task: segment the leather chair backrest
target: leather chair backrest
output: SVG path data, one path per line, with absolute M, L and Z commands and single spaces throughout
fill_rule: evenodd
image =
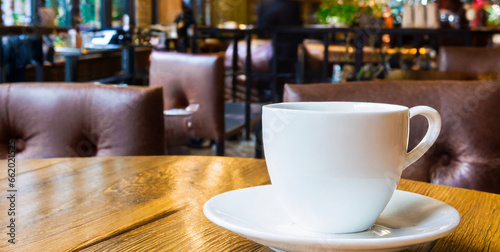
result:
M 479 74 L 486 73 L 495 73 L 500 72 L 500 49 L 487 48 L 481 47 L 441 47 L 439 51 L 438 62 L 438 71 L 457 72 L 462 72 Z
M 500 193 L 500 81 L 401 81 L 393 82 L 389 81 L 384 83 L 376 82 L 356 82 L 345 84 L 326 84 L 286 85 L 284 93 L 284 101 L 288 102 L 301 101 L 358 101 L 387 103 L 403 105 L 409 107 L 420 105 L 425 105 L 433 107 L 442 115 L 442 128 L 440 136 L 434 145 L 424 156 L 404 171 L 402 176 L 405 178 L 458 187 L 474 189 L 496 193 Z M 422 138 L 428 128 L 425 118 L 419 116 L 412 119 L 410 125 L 410 131 L 409 148 L 413 148 Z
M 165 154 L 161 88 L 152 89 L 141 87 L 120 87 L 77 83 L 57 84 L 40 83 L 34 84 L 0 84 L 0 159 L 7 158 L 9 141 L 15 140 L 17 149 L 16 158 L 88 157 L 99 156 L 163 155 Z
M 272 45 L 271 40 L 265 39 L 252 39 L 251 44 L 251 59 L 252 71 L 258 73 L 267 73 L 271 72 L 271 62 L 273 55 L 273 49 Z M 239 41 L 237 44 L 237 48 L 238 58 L 237 65 L 239 69 L 245 69 L 247 50 L 247 41 Z M 225 55 L 225 61 L 224 63 L 226 68 L 231 68 L 233 63 L 234 43 L 231 43 L 226 50 Z
M 163 87 L 164 110 L 176 108 L 184 108 L 191 104 L 200 104 L 198 111 L 194 113 L 188 124 L 190 137 L 210 139 L 217 141 L 223 140 L 225 131 L 224 122 L 224 58 L 223 54 L 208 55 L 198 55 L 179 53 L 152 51 L 151 58 L 149 82 L 150 87 Z M 164 127 L 170 127 L 168 124 Z

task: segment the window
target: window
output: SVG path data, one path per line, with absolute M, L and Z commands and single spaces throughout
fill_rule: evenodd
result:
M 125 12 L 125 2 L 127 1 L 119 0 L 113 0 L 112 3 L 112 11 L 111 15 L 112 19 L 112 26 L 114 27 L 118 27 L 123 25 L 123 16 Z
M 102 26 L 101 22 L 106 21 L 106 26 L 121 27 L 123 24 L 123 18 L 125 13 L 132 7 L 135 12 L 131 17 L 136 19 L 130 21 L 140 27 L 146 27 L 151 24 L 153 4 L 153 0 L 0 0 L 0 4 L 1 10 L 0 15 L 2 19 L 1 25 L 11 26 L 12 25 L 23 25 L 34 24 L 46 26 L 52 26 L 69 27 L 77 25 L 83 30 L 94 29 L 100 29 Z M 36 20 L 33 20 L 33 12 L 36 8 Z M 107 13 L 104 17 L 102 12 L 104 9 Z
M 101 27 L 100 20 L 100 15 L 101 1 L 99 0 L 80 0 L 80 11 L 81 19 L 80 28 L 99 28 Z
M 30 24 L 31 22 L 31 0 L 2 0 L 1 3 L 2 16 L 3 24 L 7 26 L 15 25 Z
M 58 26 L 70 26 L 71 24 L 70 13 L 71 8 L 71 4 L 70 0 L 46 0 L 45 5 L 46 8 L 50 8 L 52 9 L 54 14 L 55 14 L 55 25 Z

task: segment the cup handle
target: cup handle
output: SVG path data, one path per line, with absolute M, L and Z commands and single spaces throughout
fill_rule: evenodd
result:
M 410 165 L 420 158 L 434 143 L 437 139 L 439 135 L 441 128 L 441 118 L 438 112 L 434 109 L 430 107 L 426 106 L 416 106 L 409 109 L 409 114 L 410 119 L 417 115 L 422 115 L 427 119 L 428 123 L 428 129 L 424 137 L 418 145 L 414 149 L 407 153 L 404 168 L 408 167 Z

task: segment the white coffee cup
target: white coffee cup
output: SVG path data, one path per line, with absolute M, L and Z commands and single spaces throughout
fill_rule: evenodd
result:
M 410 109 L 403 106 L 387 104 L 350 102 L 296 102 L 292 103 L 278 103 L 264 106 L 262 115 L 264 148 L 266 161 L 272 185 L 286 213 L 299 227 L 312 231 L 326 233 L 346 233 L 364 231 L 372 226 L 389 201 L 399 182 L 403 170 L 423 155 L 437 139 L 441 126 L 441 120 L 437 111 L 427 106 L 418 106 Z M 419 144 L 407 154 L 409 119 L 416 115 L 422 115 L 427 118 L 429 126 L 427 133 Z

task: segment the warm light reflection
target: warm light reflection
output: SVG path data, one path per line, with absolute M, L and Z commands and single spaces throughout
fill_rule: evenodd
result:
M 371 229 L 372 232 L 377 235 L 381 237 L 391 234 L 391 231 L 386 227 L 381 225 L 375 224 Z
M 500 44 L 500 34 L 495 34 L 494 36 L 493 34 L 492 40 L 494 44 Z
M 388 54 L 394 54 L 398 52 L 398 49 L 390 48 L 388 48 L 387 51 Z
M 191 249 L 196 250 L 206 244 L 214 241 L 208 239 L 210 233 L 217 232 L 227 232 L 227 236 L 232 233 L 215 225 L 203 216 L 203 207 L 206 201 L 214 196 L 224 192 L 236 189 L 248 187 L 250 185 L 269 184 L 269 178 L 267 175 L 263 176 L 256 176 L 251 174 L 255 173 L 263 174 L 261 169 L 253 169 L 243 163 L 250 161 L 242 159 L 213 158 L 209 159 L 202 157 L 189 157 L 180 159 L 174 164 L 170 164 L 168 168 L 179 166 L 183 169 L 169 169 L 173 178 L 176 178 L 173 186 L 169 195 L 173 196 L 177 195 L 179 198 L 172 197 L 170 200 L 175 200 L 186 203 L 185 211 L 190 213 L 184 213 L 173 219 L 175 223 L 171 227 L 178 230 L 177 234 L 184 234 L 176 239 L 189 239 L 193 241 L 190 245 Z M 204 220 L 201 224 L 191 220 Z M 244 239 L 239 236 L 238 239 Z
M 170 156 L 146 157 L 71 158 L 50 160 L 22 161 L 20 168 L 33 167 L 32 171 L 24 171 L 19 176 L 22 207 L 19 212 L 26 221 L 22 223 L 23 251 L 35 251 L 40 244 L 50 244 L 55 252 L 70 249 L 79 250 L 88 246 L 95 245 L 95 241 L 107 241 L 102 243 L 104 247 L 112 243 L 113 251 L 136 250 L 140 247 L 144 250 L 189 251 L 206 251 L 205 247 L 210 246 L 215 251 L 227 251 L 227 243 L 221 243 L 214 235 L 231 238 L 238 247 L 238 251 L 254 251 L 260 245 L 246 242 L 245 238 L 239 236 L 214 224 L 204 217 L 203 208 L 206 201 L 217 194 L 231 190 L 270 183 L 264 160 L 229 158 L 219 157 Z M 164 243 L 151 242 L 161 240 L 174 241 L 189 240 L 189 244 L 180 242 Z M 134 240 L 130 243 L 119 243 L 124 240 Z
M 382 42 L 386 43 L 390 43 L 391 39 L 390 40 L 390 35 L 388 34 L 384 34 L 382 37 Z

